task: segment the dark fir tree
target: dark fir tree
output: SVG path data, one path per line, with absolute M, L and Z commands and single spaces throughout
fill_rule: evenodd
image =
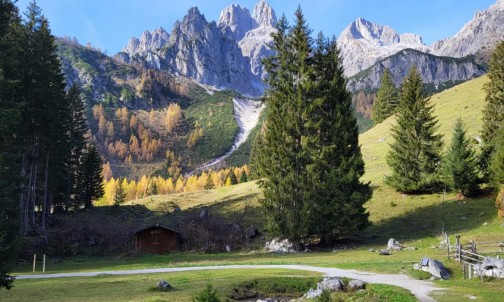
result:
M 248 177 L 246 172 L 244 171 L 243 171 L 240 177 L 240 178 L 239 182 L 242 183 L 244 183 L 248 181 Z
M 66 152 L 66 177 L 64 205 L 66 211 L 72 205 L 79 202 L 79 191 L 77 185 L 77 175 L 83 152 L 86 146 L 86 137 L 89 129 L 88 128 L 85 113 L 85 107 L 78 86 L 74 83 L 67 92 L 66 97 L 67 103 L 69 107 L 68 114 L 68 140 L 67 144 L 68 148 Z
M 117 181 L 116 190 L 115 189 L 114 200 L 114 206 L 118 206 L 126 201 L 127 194 L 125 189 L 122 184 L 121 178 L 120 177 Z
M 18 207 L 20 158 L 20 142 L 15 132 L 21 127 L 21 112 L 23 108 L 23 103 L 19 101 L 22 91 L 20 83 L 22 76 L 24 51 L 22 47 L 23 39 L 23 32 L 20 17 L 16 6 L 9 0 L 0 0 L 0 289 L 10 289 L 13 285 L 14 278 L 9 274 L 15 261 L 18 250 L 19 232 L 19 216 Z
M 479 185 L 478 166 L 475 154 L 470 145 L 469 139 L 466 136 L 466 131 L 461 118 L 458 118 L 455 124 L 452 142 L 445 159 L 444 167 L 445 173 L 445 182 L 451 190 L 464 195 L 469 196 L 475 193 L 478 189 Z
M 234 172 L 233 173 L 233 169 L 232 168 L 229 174 L 229 177 L 232 185 L 234 185 L 238 184 L 238 180 Z
M 392 76 L 389 70 L 385 69 L 380 79 L 381 84 L 377 93 L 377 97 L 375 102 L 373 105 L 372 118 L 375 123 L 376 124 L 380 123 L 390 116 L 394 113 L 398 104 L 399 99 L 397 89 L 394 84 Z
M 24 181 L 21 186 L 20 202 L 21 216 L 21 230 L 24 235 L 29 231 L 44 230 L 46 218 L 50 213 L 52 198 L 58 194 L 66 175 L 66 170 L 64 165 L 67 146 L 67 124 L 68 109 L 64 89 L 64 81 L 59 60 L 56 54 L 56 46 L 53 37 L 50 32 L 47 19 L 42 15 L 39 7 L 33 1 L 28 8 L 24 25 L 26 54 L 23 61 L 22 98 L 25 104 L 22 114 L 23 127 L 19 130 L 19 136 L 23 141 L 24 147 L 21 171 Z M 41 210 L 40 215 L 36 215 L 35 209 Z
M 305 131 L 302 139 L 303 153 L 307 154 L 306 168 L 305 201 L 303 212 L 303 219 L 309 234 L 323 236 L 329 242 L 334 236 L 351 233 L 362 229 L 368 225 L 368 215 L 362 205 L 371 197 L 370 185 L 362 183 L 360 179 L 364 173 L 364 164 L 358 140 L 358 127 L 351 104 L 351 95 L 346 89 L 346 83 L 336 39 L 328 40 L 320 33 L 313 52 L 311 75 L 308 84 L 310 89 L 307 95 L 307 103 L 303 113 Z
M 359 178 L 364 173 L 364 166 L 359 148 L 356 121 L 351 109 L 350 95 L 345 88 L 346 83 L 344 78 L 338 51 L 334 40 L 327 41 L 321 34 L 316 43 L 310 37 L 310 31 L 300 9 L 298 9 L 294 26 L 290 28 L 284 16 L 277 23 L 277 31 L 273 35 L 273 48 L 275 55 L 263 61 L 269 76 L 267 83 L 270 88 L 266 93 L 265 100 L 267 107 L 265 126 L 255 144 L 253 155 L 252 170 L 260 177 L 265 197 L 262 202 L 268 229 L 272 234 L 296 240 L 315 235 L 325 237 L 355 231 L 367 225 L 367 216 L 362 205 L 371 195 L 368 185 L 360 183 Z
M 79 172 L 78 185 L 81 190 L 79 195 L 81 199 L 81 204 L 83 204 L 85 208 L 92 208 L 92 201 L 101 198 L 104 194 L 102 170 L 102 164 L 100 155 L 95 145 L 89 143 L 84 152 Z
M 483 144 L 481 158 L 481 167 L 485 176 L 485 180 L 489 180 L 489 162 L 495 147 L 495 141 L 496 135 L 504 126 L 504 41 L 501 41 L 497 46 L 493 53 L 489 62 L 489 69 L 488 76 L 490 80 L 485 87 L 487 92 L 486 99 L 486 104 L 483 113 L 483 123 L 482 136 Z
M 386 179 L 386 183 L 401 192 L 416 193 L 432 190 L 439 183 L 438 176 L 438 168 L 441 160 L 440 153 L 442 146 L 442 136 L 435 133 L 439 124 L 433 115 L 433 106 L 429 104 L 429 99 L 425 98 L 421 76 L 413 66 L 403 83 L 400 100 L 396 111 L 397 123 L 392 129 L 392 136 L 394 140 L 387 156 L 387 162 L 393 173 Z

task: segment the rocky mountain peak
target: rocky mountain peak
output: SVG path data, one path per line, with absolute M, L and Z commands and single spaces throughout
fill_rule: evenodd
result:
M 504 25 L 504 0 L 498 0 L 495 4 L 491 5 L 487 10 L 476 12 L 475 16 L 453 37 L 435 42 L 430 48 L 430 52 L 437 55 L 457 57 L 462 57 L 473 54 L 479 54 L 483 56 L 488 56 L 499 41 L 503 39 Z
M 151 32 L 146 30 L 139 39 L 135 38 L 131 38 L 128 44 L 122 51 L 130 56 L 137 54 L 145 54 L 146 52 L 156 50 L 162 48 L 167 42 L 169 38 L 168 32 L 164 28 L 160 27 Z
M 189 36 L 192 36 L 199 33 L 203 31 L 208 24 L 208 23 L 203 14 L 202 15 L 197 7 L 192 7 L 184 17 L 181 22 L 177 22 L 175 26 L 176 28 L 181 30 L 181 32 Z
M 274 27 L 276 26 L 277 18 L 273 9 L 265 0 L 260 0 L 255 6 L 252 15 L 252 17 L 256 22 L 259 26 L 267 26 Z
M 234 4 L 227 7 L 221 12 L 219 20 L 217 24 L 219 28 L 226 28 L 230 31 L 232 35 L 235 40 L 240 40 L 244 37 L 247 32 L 256 27 L 256 22 L 251 16 L 250 11 L 246 8 Z
M 404 49 L 408 48 L 426 51 L 427 47 L 423 43 L 421 37 L 417 35 L 408 33 L 403 34 L 399 34 L 389 26 L 373 23 L 363 18 L 359 18 L 344 29 L 338 40 L 338 44 L 341 50 L 343 58 L 343 63 L 346 75 L 351 76 L 369 67 L 379 60 L 396 53 Z

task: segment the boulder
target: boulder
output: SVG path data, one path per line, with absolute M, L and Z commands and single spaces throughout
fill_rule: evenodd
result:
M 157 288 L 158 288 L 162 290 L 167 290 L 172 288 L 170 284 L 165 280 L 160 280 L 157 284 Z
M 474 270 L 474 276 L 484 276 L 498 278 L 504 278 L 504 259 L 488 257 L 486 257 L 480 265 L 475 265 Z
M 429 266 L 429 272 L 432 276 L 446 280 L 450 279 L 450 275 L 446 268 L 444 266 L 440 261 L 432 259 L 431 260 L 430 258 L 428 268 Z
M 331 292 L 344 290 L 344 284 L 339 278 L 333 277 L 325 277 L 322 281 L 317 284 L 317 289 L 323 291 L 323 290 L 327 290 L 331 291 Z
M 318 289 L 310 289 L 304 296 L 303 294 L 303 299 L 313 299 L 318 297 L 322 294 L 322 290 Z
M 442 279 L 447 280 L 450 278 L 450 274 L 444 266 L 440 261 L 429 258 L 422 258 L 421 262 L 413 265 L 413 269 L 418 270 L 422 270 L 430 273 L 433 278 L 436 279 Z
M 387 249 L 382 249 L 378 251 L 380 255 L 392 255 L 391 251 Z
M 333 277 L 325 277 L 322 281 L 317 283 L 317 289 L 310 289 L 304 296 L 303 294 L 303 299 L 313 299 L 319 297 L 325 290 L 331 292 L 344 290 L 344 284 L 339 278 Z
M 348 285 L 348 289 L 353 291 L 357 291 L 360 290 L 365 289 L 366 285 L 365 281 L 359 280 L 354 279 L 354 280 L 349 281 Z
M 274 239 L 266 243 L 265 247 L 266 251 L 270 252 L 281 253 L 291 253 L 296 252 L 296 250 L 294 244 L 287 239 L 282 240 L 278 239 Z
M 387 245 L 387 249 L 390 250 L 402 250 L 403 247 L 401 246 L 400 242 L 394 239 L 395 238 L 390 238 Z

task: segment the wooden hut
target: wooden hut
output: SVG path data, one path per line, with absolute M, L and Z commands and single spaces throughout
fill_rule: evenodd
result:
M 139 252 L 154 254 L 163 254 L 169 252 L 174 251 L 178 249 L 178 245 L 177 243 L 180 233 L 174 230 L 159 224 L 155 224 L 138 229 L 134 231 L 134 243 L 136 251 Z

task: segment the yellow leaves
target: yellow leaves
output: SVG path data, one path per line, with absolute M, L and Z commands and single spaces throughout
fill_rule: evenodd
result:
M 165 125 L 166 129 L 169 134 L 173 133 L 174 129 L 178 126 L 182 118 L 182 111 L 179 105 L 175 103 L 171 103 L 168 107 L 165 118 Z
M 161 195 L 204 190 L 206 185 L 212 184 L 211 188 L 227 187 L 232 185 L 231 176 L 231 172 L 239 180 L 244 173 L 248 173 L 248 168 L 245 164 L 244 166 L 235 168 L 227 168 L 216 171 L 211 171 L 204 172 L 200 175 L 193 175 L 186 177 L 180 175 L 180 170 L 178 171 L 179 177 L 165 179 L 158 176 L 142 176 L 139 181 L 123 179 L 121 184 L 126 192 L 126 200 L 131 200 L 140 199 L 155 194 Z M 119 180 L 114 179 L 112 176 L 109 162 L 104 167 L 104 185 L 105 191 L 104 198 L 107 204 L 112 205 L 114 201 L 114 197 L 116 188 L 119 184 Z M 172 151 L 167 151 L 167 157 L 176 160 L 175 156 Z M 110 171 L 106 176 L 105 171 Z M 177 179 L 175 183 L 173 179 Z M 153 190 L 154 186 L 157 190 Z
M 187 143 L 187 147 L 190 148 L 194 147 L 199 139 L 202 137 L 203 137 L 204 132 L 198 121 L 196 121 L 194 130 L 193 130 L 189 136 L 188 142 Z

